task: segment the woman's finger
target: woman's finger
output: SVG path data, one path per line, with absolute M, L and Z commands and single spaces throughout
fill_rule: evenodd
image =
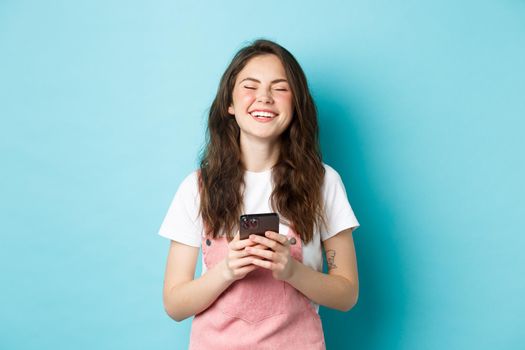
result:
M 279 242 L 273 239 L 256 235 L 250 235 L 249 239 L 253 241 L 254 242 L 261 244 L 275 251 L 283 249 L 283 245 Z
M 253 245 L 254 243 L 248 239 L 241 239 L 243 240 L 238 239 L 236 240 L 234 239 L 229 243 L 230 249 L 235 250 L 240 250 L 245 248 L 246 246 Z
M 282 244 L 282 245 L 286 245 L 288 244 L 288 240 L 287 236 L 279 234 L 279 233 L 272 231 L 266 231 L 265 234 L 265 236 L 278 242 Z
M 253 258 L 252 264 L 257 266 L 271 270 L 274 270 L 276 267 L 278 265 L 273 262 L 268 260 L 254 259 Z
M 229 262 L 229 268 L 233 270 L 233 269 L 237 269 L 242 267 L 245 266 L 252 264 L 253 257 L 249 256 L 245 257 L 231 260 Z
M 271 251 L 268 247 L 252 242 L 252 245 L 247 246 L 244 248 L 240 250 L 231 250 L 230 254 L 230 258 L 241 258 L 247 256 L 249 256 L 251 253 L 246 250 L 249 248 L 253 248 L 261 250 L 266 250 Z
M 259 249 L 268 249 L 268 247 L 264 245 L 260 244 L 256 244 L 255 242 L 251 242 L 254 244 L 249 246 L 250 247 L 256 248 Z
M 254 270 L 258 268 L 258 266 L 251 264 L 247 266 L 245 266 L 236 270 L 236 273 L 240 275 L 245 275 Z
M 274 261 L 278 260 L 278 253 L 275 252 L 271 250 L 251 247 L 246 247 L 245 250 L 248 254 L 255 255 L 264 258 L 268 260 Z

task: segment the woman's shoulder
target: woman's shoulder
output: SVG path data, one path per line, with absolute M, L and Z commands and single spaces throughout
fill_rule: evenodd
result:
M 199 170 L 197 169 L 198 170 L 193 170 L 193 171 L 186 175 L 180 183 L 177 192 L 180 192 L 181 194 L 190 195 L 196 195 L 198 192 L 198 178 Z
M 197 184 L 198 180 L 199 172 L 200 174 L 200 169 L 195 169 L 185 176 L 181 184 Z
M 323 163 L 324 169 L 325 169 L 324 184 L 328 184 L 341 181 L 341 177 L 336 169 L 335 169 L 331 166 L 325 163 Z

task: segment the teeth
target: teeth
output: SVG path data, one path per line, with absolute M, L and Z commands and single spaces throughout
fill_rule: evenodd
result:
M 268 117 L 272 118 L 276 116 L 275 115 L 274 113 L 260 111 L 256 111 L 251 113 L 251 115 L 255 117 Z

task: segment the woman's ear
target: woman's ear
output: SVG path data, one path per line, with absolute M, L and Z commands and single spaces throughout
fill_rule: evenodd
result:
M 228 108 L 228 113 L 233 116 L 235 115 L 235 114 L 234 110 L 233 105 L 230 105 Z

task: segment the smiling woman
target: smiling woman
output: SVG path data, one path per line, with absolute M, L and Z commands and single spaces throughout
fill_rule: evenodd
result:
M 265 40 L 258 40 L 237 53 L 223 75 L 209 114 L 207 143 L 199 169 L 188 176 L 179 187 L 158 234 L 171 239 L 166 269 L 163 295 L 166 312 L 177 322 L 194 315 L 190 340 L 190 349 L 244 349 L 252 347 L 274 349 L 278 348 L 325 349 L 324 333 L 318 311 L 320 305 L 344 311 L 351 309 L 358 299 L 358 277 L 352 232 L 359 224 L 348 201 L 343 183 L 335 170 L 322 162 L 319 146 L 316 108 L 309 91 L 303 70 L 291 53 L 276 43 Z M 241 240 L 238 233 L 240 215 L 276 212 L 280 219 L 278 232 L 270 231 Z M 200 247 L 202 250 L 203 268 L 200 278 L 193 278 Z M 323 273 L 322 248 L 329 253 L 328 273 Z
M 227 111 L 234 116 L 240 129 L 240 138 L 241 148 L 245 145 L 255 142 L 271 142 L 278 139 L 291 122 L 293 110 L 292 94 L 287 81 L 285 70 L 279 58 L 271 53 L 252 58 L 241 71 L 236 80 L 233 91 L 232 102 Z M 278 144 L 274 143 L 274 149 L 275 157 L 278 153 Z M 265 126 L 260 126 L 261 122 Z

